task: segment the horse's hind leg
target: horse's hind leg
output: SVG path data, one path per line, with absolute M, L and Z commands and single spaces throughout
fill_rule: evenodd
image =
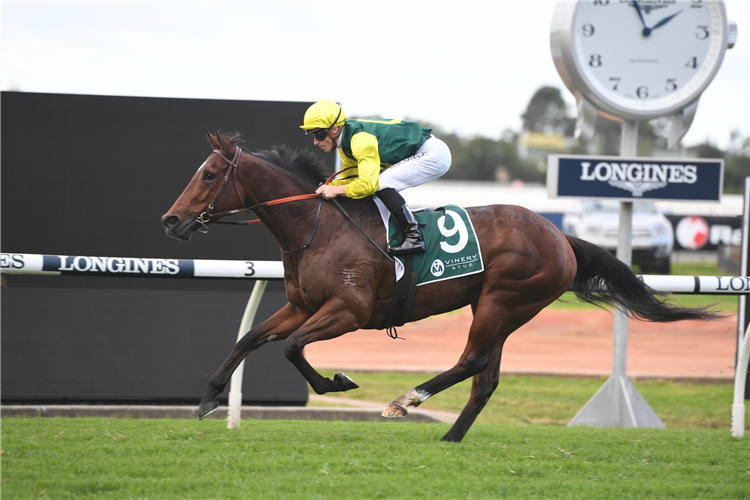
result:
M 459 442 L 480 412 L 496 387 L 503 344 L 511 333 L 534 317 L 536 312 L 503 325 L 496 311 L 500 308 L 495 304 L 486 302 L 484 308 L 480 305 L 475 313 L 466 347 L 459 361 L 454 367 L 413 389 L 403 396 L 391 402 L 383 413 L 385 418 L 398 418 L 407 415 L 407 406 L 417 406 L 433 395 L 470 377 L 476 375 L 472 391 L 472 397 L 454 426 L 444 439 Z
M 206 392 L 201 400 L 199 407 L 199 419 L 203 419 L 218 408 L 219 404 L 217 398 L 223 391 L 231 376 L 242 361 L 248 354 L 268 342 L 285 339 L 309 318 L 309 314 L 291 305 L 287 305 L 264 322 L 252 329 L 238 341 L 231 353 L 221 366 L 210 379 Z
M 473 377 L 471 394 L 469 401 L 448 433 L 441 439 L 445 441 L 460 442 L 489 400 L 494 391 L 498 385 L 503 343 L 497 343 L 494 348 L 490 362 L 485 371 Z

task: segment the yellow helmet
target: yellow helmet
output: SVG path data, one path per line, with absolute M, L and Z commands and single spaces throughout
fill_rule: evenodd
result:
M 347 118 L 340 105 L 332 101 L 324 99 L 315 103 L 309 107 L 304 116 L 304 123 L 300 128 L 307 131 L 317 129 L 327 129 L 336 126 L 340 126 L 344 124 Z

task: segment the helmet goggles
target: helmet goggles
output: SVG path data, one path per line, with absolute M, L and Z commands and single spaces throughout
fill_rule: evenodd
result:
M 306 130 L 305 133 L 307 135 L 312 135 L 314 139 L 318 141 L 322 141 L 326 139 L 328 131 L 337 123 L 341 114 L 342 109 L 339 106 L 339 111 L 331 126 L 324 128 L 318 128 L 311 130 Z
M 324 141 L 327 136 L 327 134 L 330 129 L 330 127 L 328 128 L 318 128 L 313 130 L 307 131 L 306 130 L 306 135 L 312 135 L 315 140 L 320 141 Z

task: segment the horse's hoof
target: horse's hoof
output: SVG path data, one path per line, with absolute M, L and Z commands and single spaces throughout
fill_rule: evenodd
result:
M 215 411 L 219 406 L 219 402 L 216 400 L 211 400 L 213 401 L 202 402 L 199 407 L 199 411 L 198 420 L 202 420 Z
M 408 412 L 405 408 L 401 406 L 394 403 L 392 403 L 381 413 L 382 417 L 391 419 L 398 418 L 402 418 L 406 416 Z
M 441 441 L 450 442 L 460 443 L 462 441 L 463 437 L 464 436 L 459 436 L 454 434 L 450 432 L 448 432 L 442 439 L 441 437 Z
M 334 376 L 334 381 L 341 387 L 340 392 L 346 391 L 359 388 L 359 385 L 355 382 L 349 377 L 343 373 L 336 373 Z

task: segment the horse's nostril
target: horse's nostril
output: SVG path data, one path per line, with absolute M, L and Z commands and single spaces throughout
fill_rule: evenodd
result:
M 179 217 L 175 215 L 168 214 L 162 217 L 162 223 L 165 227 L 170 228 L 172 228 L 180 224 L 180 219 Z

